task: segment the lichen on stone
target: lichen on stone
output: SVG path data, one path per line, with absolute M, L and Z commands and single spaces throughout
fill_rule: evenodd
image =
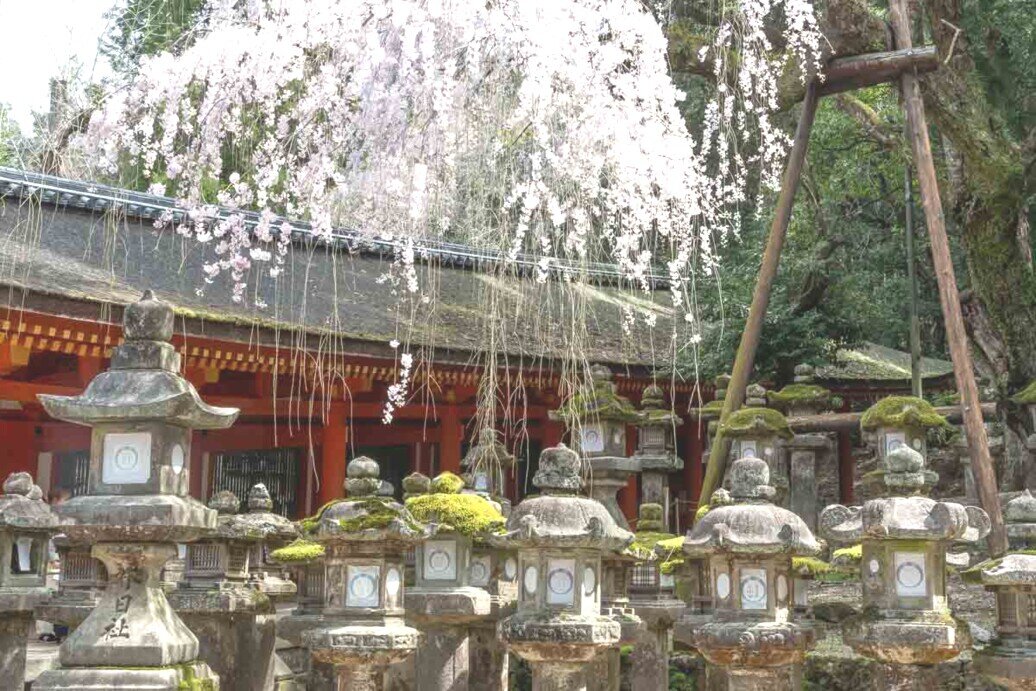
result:
M 841 562 L 847 564 L 858 564 L 862 559 L 862 544 L 856 544 L 851 546 L 834 550 L 832 553 L 832 562 L 836 563 Z
M 785 439 L 791 439 L 794 435 L 784 415 L 779 411 L 773 409 L 758 407 L 745 407 L 731 414 L 719 427 L 720 432 L 726 437 L 734 439 L 755 437 L 761 434 L 772 434 Z
M 321 558 L 325 555 L 325 550 L 324 546 L 318 543 L 302 539 L 297 539 L 288 545 L 270 552 L 270 558 L 279 563 L 303 563 L 315 560 Z
M 454 531 L 463 535 L 470 536 L 500 532 L 505 524 L 505 518 L 493 504 L 481 496 L 474 494 L 434 493 L 411 497 L 406 500 L 406 507 L 417 520 L 427 522 L 438 522 L 440 531 Z
M 802 556 L 802 557 L 792 557 L 792 566 L 794 571 L 801 576 L 808 576 L 815 579 L 832 571 L 832 565 L 816 557 Z
M 703 504 L 699 506 L 694 515 L 694 524 L 701 520 L 708 512 L 711 508 L 710 504 Z
M 1012 402 L 1022 405 L 1036 404 L 1036 380 L 1032 380 L 1026 387 L 1016 394 L 1011 397 Z
M 1036 549 L 1024 549 L 1020 550 L 1013 550 L 1005 554 L 1001 557 L 988 559 L 959 572 L 962 579 L 967 583 L 973 585 L 981 585 L 982 581 L 981 576 L 983 571 L 993 569 L 1000 565 L 1003 560 L 1008 556 L 1015 555 L 1036 555 Z
M 363 514 L 347 519 L 339 519 L 338 524 L 340 529 L 345 532 L 351 533 L 385 528 L 398 518 L 410 523 L 409 518 L 399 505 L 390 498 L 376 497 L 370 497 L 360 500 L 356 500 L 354 505 L 363 510 Z M 412 529 L 419 529 L 419 526 L 411 525 Z
M 880 427 L 911 428 L 936 428 L 949 426 L 946 418 L 939 414 L 932 405 L 923 399 L 911 396 L 891 396 L 880 400 L 868 409 L 861 418 L 861 429 L 866 430 L 874 430 Z

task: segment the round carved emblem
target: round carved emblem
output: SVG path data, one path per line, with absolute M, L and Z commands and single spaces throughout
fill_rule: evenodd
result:
M 489 577 L 489 572 L 485 562 L 478 560 L 480 561 L 473 561 L 470 568 L 470 578 L 473 583 L 483 583 L 487 581 Z
M 504 564 L 504 573 L 506 580 L 513 581 L 517 575 L 517 564 L 515 559 L 512 557 L 506 560 Z
M 139 455 L 136 449 L 130 446 L 124 446 L 119 448 L 115 455 L 114 460 L 115 466 L 121 470 L 130 470 L 136 468 L 139 462 Z
M 371 597 L 376 591 L 377 585 L 373 577 L 368 574 L 359 574 L 353 578 L 349 585 L 350 592 L 355 598 L 363 600 Z
M 429 555 L 428 562 L 429 568 L 434 572 L 443 572 L 449 569 L 451 562 L 450 556 L 445 550 L 435 550 Z
M 750 576 L 743 579 L 741 585 L 741 596 L 743 601 L 751 603 L 758 603 L 765 602 L 766 594 L 766 583 L 760 578 L 756 576 Z
M 901 563 L 896 572 L 896 578 L 898 583 L 904 587 L 909 588 L 915 588 L 923 583 L 924 576 L 922 568 L 917 564 L 913 562 Z
M 563 595 L 570 593 L 573 587 L 574 581 L 572 573 L 564 569 L 554 569 L 549 575 L 548 584 L 551 591 L 556 594 Z
M 877 559 L 871 559 L 868 564 L 869 570 L 872 575 L 876 575 L 880 569 L 880 565 Z

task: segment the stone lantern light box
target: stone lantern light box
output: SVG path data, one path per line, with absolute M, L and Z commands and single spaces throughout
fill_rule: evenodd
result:
M 779 411 L 764 407 L 750 406 L 734 411 L 721 426 L 721 431 L 726 438 L 731 440 L 731 458 L 760 458 L 772 466 L 776 460 L 778 441 L 791 439 L 794 435 L 784 415 Z
M 862 430 L 875 434 L 879 461 L 883 461 L 892 451 L 905 444 L 925 457 L 927 452 L 926 433 L 930 429 L 949 426 L 946 419 L 937 412 L 931 404 L 922 399 L 909 396 L 890 396 L 877 402 L 862 415 L 861 422 Z
M 583 456 L 588 458 L 601 457 L 626 457 L 626 426 L 640 422 L 641 417 L 628 399 L 618 394 L 612 372 L 604 365 L 593 365 L 590 372 L 590 390 L 577 392 L 561 409 L 549 413 L 551 419 L 563 422 L 573 431 L 573 442 Z

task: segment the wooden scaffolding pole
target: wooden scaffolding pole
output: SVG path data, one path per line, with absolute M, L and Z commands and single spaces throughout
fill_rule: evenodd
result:
M 916 74 L 906 71 L 900 77 L 908 130 L 930 242 L 949 348 L 957 385 L 971 463 L 981 505 L 990 518 L 992 526 L 988 541 L 991 556 L 1001 556 L 1007 549 L 1007 541 L 999 499 L 996 479 L 987 439 L 959 298 L 959 294 L 946 233 L 944 216 L 927 128 L 926 117 Z M 890 15 L 894 40 L 899 49 L 909 49 L 912 45 L 907 5 L 907 0 L 890 0 Z
M 747 321 L 740 341 L 720 418 L 720 423 L 743 404 L 748 379 L 752 370 L 770 297 L 772 285 L 777 272 L 781 251 L 790 219 L 805 160 L 819 97 L 816 81 L 812 81 L 807 89 L 792 148 L 783 178 L 782 185 L 762 260 Z M 711 451 L 698 504 L 709 502 L 712 493 L 722 481 L 730 444 L 718 428 Z

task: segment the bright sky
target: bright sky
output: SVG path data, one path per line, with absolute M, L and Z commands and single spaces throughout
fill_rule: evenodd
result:
M 49 99 L 49 78 L 63 74 L 72 60 L 79 62 L 82 77 L 88 80 L 99 79 L 110 72 L 107 61 L 98 54 L 98 41 L 105 32 L 108 22 L 103 15 L 118 3 L 114 0 L 0 0 L 0 62 L 4 67 L 4 76 L 0 80 L 0 103 L 8 104 L 23 133 L 31 133 L 33 111 L 47 112 Z

